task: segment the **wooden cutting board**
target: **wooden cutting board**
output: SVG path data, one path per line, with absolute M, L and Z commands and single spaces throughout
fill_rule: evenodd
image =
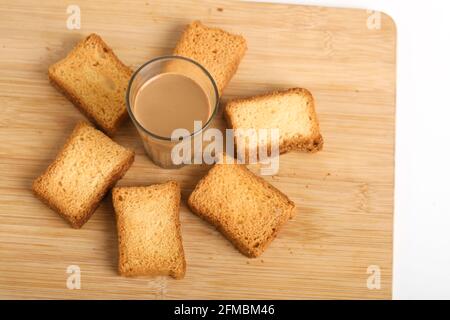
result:
M 0 298 L 136 298 L 140 299 L 205 298 L 391 298 L 392 266 L 395 106 L 396 78 L 396 31 L 394 23 L 388 16 L 362 10 L 221 1 L 76 1 L 81 10 L 81 30 L 66 29 L 67 6 L 60 1 L 18 1 L 0 3 L 0 159 Z M 110 195 L 106 198 L 88 223 L 80 230 L 71 229 L 60 217 L 32 196 L 31 183 L 50 163 L 78 120 L 83 119 L 79 111 L 50 85 L 47 78 L 47 67 L 66 55 L 77 41 L 92 32 L 100 34 L 123 62 L 135 68 L 155 56 L 170 54 L 184 26 L 194 19 L 244 35 L 248 42 L 248 52 L 222 98 L 259 94 L 268 90 L 298 86 L 308 88 L 316 98 L 318 115 L 325 142 L 323 151 L 313 154 L 293 152 L 281 156 L 279 174 L 266 179 L 289 196 L 298 206 L 296 217 L 284 226 L 277 238 L 260 258 L 250 259 L 242 255 L 212 227 L 192 214 L 186 206 L 185 200 L 197 182 L 208 170 L 208 166 L 190 166 L 177 170 L 164 170 L 157 167 L 146 157 L 136 131 L 129 120 L 114 138 L 119 143 L 136 149 L 136 162 L 118 185 L 147 185 L 173 179 L 181 183 L 184 200 L 181 207 L 182 232 L 187 262 L 187 272 L 184 281 L 165 278 L 122 278 L 117 273 L 117 237 Z M 81 290 L 66 288 L 67 268 L 75 264 L 81 269 Z M 367 285 L 369 265 L 379 271 L 380 287 L 369 289 Z M 215 121 L 215 126 L 224 127 L 220 114 Z

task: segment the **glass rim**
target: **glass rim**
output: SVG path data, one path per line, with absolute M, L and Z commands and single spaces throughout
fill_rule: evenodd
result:
M 130 102 L 130 95 L 131 87 L 136 77 L 140 72 L 143 68 L 153 63 L 163 60 L 183 60 L 192 64 L 200 68 L 209 79 L 213 86 L 216 100 L 212 111 L 208 119 L 201 129 L 194 131 L 190 134 L 182 137 L 182 139 L 188 137 L 192 137 L 198 133 L 201 132 L 210 124 L 216 113 L 219 105 L 219 94 L 217 86 L 213 78 L 206 68 L 196 61 L 192 59 L 183 56 L 173 55 L 166 55 L 157 57 L 146 62 L 133 72 L 128 84 L 126 94 L 126 105 L 128 113 L 133 122 L 136 126 L 147 134 L 159 140 L 172 141 L 171 137 L 160 136 L 151 132 L 139 123 L 135 117 L 131 109 Z

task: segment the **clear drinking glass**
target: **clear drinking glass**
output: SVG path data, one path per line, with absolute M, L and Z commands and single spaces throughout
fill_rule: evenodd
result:
M 147 81 L 163 73 L 177 73 L 188 77 L 195 81 L 202 88 L 209 99 L 210 107 L 210 114 L 208 120 L 203 125 L 202 129 L 190 134 L 191 138 L 201 133 L 208 128 L 213 118 L 217 111 L 219 103 L 219 96 L 217 87 L 212 77 L 204 67 L 192 59 L 180 56 L 162 56 L 149 61 L 136 70 L 130 80 L 127 91 L 126 98 L 128 112 L 142 139 L 147 154 L 154 163 L 163 168 L 175 168 L 183 166 L 174 164 L 171 157 L 172 148 L 181 141 L 172 141 L 170 137 L 159 136 L 151 132 L 138 122 L 134 114 L 134 102 L 138 91 Z

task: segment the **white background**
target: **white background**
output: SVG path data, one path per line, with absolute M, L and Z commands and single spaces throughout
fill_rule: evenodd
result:
M 450 0 L 312 0 L 308 1 L 296 0 L 269 1 L 338 7 L 350 7 L 383 11 L 393 18 L 397 26 L 397 104 L 396 127 L 396 172 L 394 230 L 394 264 L 393 295 L 394 299 L 450 299 L 450 188 L 447 184 L 450 180 L 450 36 Z

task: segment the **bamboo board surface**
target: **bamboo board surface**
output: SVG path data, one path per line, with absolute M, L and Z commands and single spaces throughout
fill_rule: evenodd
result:
M 124 299 L 227 298 L 391 298 L 392 264 L 395 109 L 396 75 L 396 29 L 393 21 L 382 13 L 380 29 L 367 28 L 370 13 L 365 10 L 341 9 L 276 4 L 217 1 L 76 1 L 81 10 L 81 30 L 67 30 L 66 2 L 17 0 L 13 2 L 0 1 L 0 178 L 0 298 L 120 298 Z M 257 94 L 268 90 L 298 86 L 308 88 L 316 98 L 316 106 L 325 143 L 323 151 L 316 154 L 292 152 L 281 156 L 279 174 L 266 179 L 290 197 L 298 208 L 295 218 L 287 223 L 265 253 L 258 259 L 247 259 L 215 230 L 190 212 L 184 201 L 197 182 L 208 171 L 208 166 L 190 166 L 177 170 L 164 170 L 156 167 L 146 156 L 132 121 L 127 121 L 114 138 L 120 144 L 136 148 L 136 161 L 118 185 L 146 185 L 174 179 L 182 185 L 181 224 L 187 263 L 186 277 L 182 281 L 165 278 L 124 278 L 117 275 L 117 237 L 111 199 L 108 195 L 89 222 L 80 230 L 71 229 L 60 217 L 32 196 L 31 183 L 50 163 L 78 120 L 84 119 L 77 109 L 50 85 L 47 78 L 47 67 L 66 55 L 77 41 L 92 32 L 100 34 L 123 62 L 135 68 L 151 58 L 170 53 L 185 25 L 195 19 L 243 35 L 247 39 L 249 48 L 236 74 L 224 93 L 223 100 L 233 97 Z M 81 270 L 81 290 L 66 289 L 66 267 L 77 264 Z M 381 288 L 369 290 L 367 284 L 369 266 L 378 266 L 381 273 Z M 220 114 L 215 121 L 215 126 L 224 127 Z

